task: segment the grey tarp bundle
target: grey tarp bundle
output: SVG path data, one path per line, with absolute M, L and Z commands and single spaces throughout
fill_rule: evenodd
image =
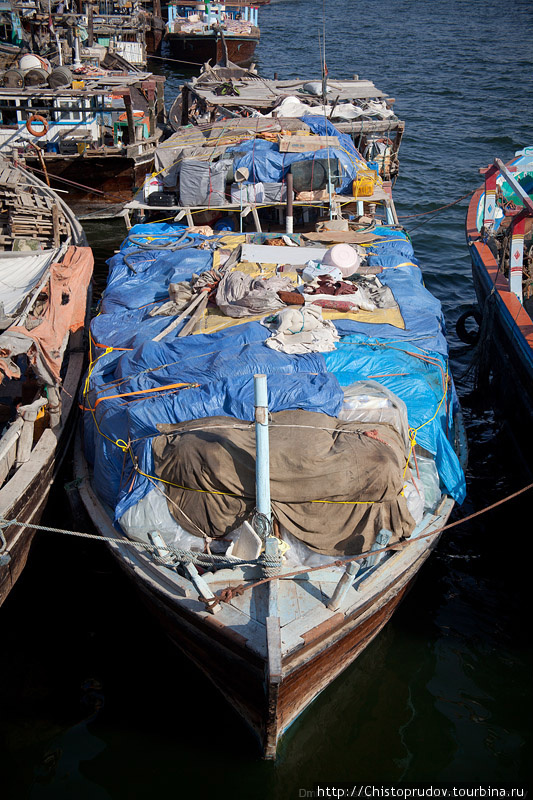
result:
M 217 305 L 224 314 L 234 318 L 239 318 L 257 314 L 266 314 L 272 311 L 285 307 L 285 305 L 277 295 L 277 291 L 289 291 L 292 286 L 291 279 L 287 276 L 273 276 L 269 278 L 256 278 L 238 270 L 235 270 L 224 275 L 217 288 L 216 301 Z
M 231 161 L 221 160 L 217 162 L 208 162 L 191 159 L 182 161 L 180 172 L 180 205 L 185 206 L 220 206 L 226 204 L 225 191 L 226 177 Z
M 410 535 L 415 525 L 402 495 L 405 448 L 398 433 L 389 425 L 343 421 L 320 413 L 290 410 L 273 413 L 270 434 L 270 483 L 273 514 L 288 531 L 317 552 L 330 555 L 360 553 L 370 547 L 381 528 L 393 531 L 392 543 Z M 175 425 L 159 425 L 162 434 L 154 439 L 153 448 L 156 474 L 165 484 L 170 512 L 184 528 L 197 535 L 199 528 L 212 537 L 222 537 L 242 523 L 255 509 L 255 434 L 253 424 L 226 417 L 213 417 Z M 311 502 L 325 500 L 338 502 Z

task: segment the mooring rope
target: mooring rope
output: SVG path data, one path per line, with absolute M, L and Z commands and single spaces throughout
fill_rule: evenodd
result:
M 451 202 L 438 208 L 416 214 L 399 216 L 397 220 L 403 220 L 426 216 L 427 218 L 414 227 L 410 228 L 407 232 L 409 235 L 420 227 L 429 222 L 435 217 L 443 211 L 455 206 L 466 198 L 472 196 L 473 191 L 468 192 L 454 201 Z
M 26 522 L 21 522 L 15 519 L 0 518 L 0 552 L 6 550 L 4 530 L 13 526 L 79 537 L 84 539 L 102 541 L 117 546 L 126 545 L 150 553 L 156 561 L 165 566 L 173 566 L 168 560 L 160 556 L 160 551 L 165 550 L 183 563 L 194 563 L 207 568 L 208 565 L 225 565 L 233 567 L 257 564 L 264 565 L 279 565 L 279 558 L 269 558 L 263 553 L 256 559 L 242 560 L 231 556 L 212 554 L 181 549 L 165 544 L 164 548 L 125 538 L 117 538 Z M 342 566 L 350 562 L 357 561 L 389 551 L 403 549 L 411 544 L 441 533 L 484 514 L 532 489 L 533 482 L 526 486 L 478 511 L 427 533 L 378 549 L 365 551 L 359 554 L 347 556 L 337 559 L 329 564 L 306 568 L 267 577 L 246 586 L 235 587 L 224 591 L 219 599 L 228 602 L 233 595 L 233 590 L 237 594 L 266 582 L 279 578 L 283 579 L 320 570 L 332 566 Z M 225 593 L 230 598 L 224 600 Z
M 37 524 L 30 522 L 21 522 L 15 519 L 0 518 L 0 551 L 6 549 L 3 543 L 5 539 L 3 531 L 12 526 L 68 535 L 85 539 L 102 541 L 117 546 L 126 545 L 148 553 L 165 566 L 172 566 L 169 561 L 160 555 L 161 550 L 167 551 L 170 556 L 174 556 L 184 563 L 192 562 L 204 567 L 211 565 L 223 565 L 232 567 L 246 565 L 253 563 L 261 563 L 269 559 L 262 558 L 258 560 L 242 560 L 234 557 L 193 551 L 173 547 L 165 543 L 164 547 L 159 547 L 142 542 L 125 538 L 106 537 L 101 535 Z

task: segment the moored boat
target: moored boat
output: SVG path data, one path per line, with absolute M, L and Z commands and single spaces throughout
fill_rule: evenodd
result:
M 250 3 L 245 0 L 228 0 L 228 2 L 200 2 L 196 0 L 182 0 L 167 4 L 168 20 L 163 40 L 170 57 L 192 65 L 201 66 L 210 60 L 214 64 L 225 58 L 240 66 L 246 66 L 250 64 L 260 37 L 260 30 L 258 24 L 258 7 L 266 1 Z
M 480 170 L 484 177 L 484 184 L 474 194 L 470 202 L 466 222 L 466 233 L 471 255 L 473 280 L 478 302 L 477 320 L 480 324 L 480 339 L 478 346 L 480 352 L 482 377 L 485 381 L 489 372 L 492 376 L 492 387 L 518 444 L 528 453 L 530 441 L 529 428 L 523 421 L 533 419 L 533 259 L 532 238 L 533 216 L 533 147 L 525 147 L 507 165 L 497 158 L 488 168 Z M 459 320 L 459 336 L 463 334 L 467 318 L 475 312 L 468 310 Z
M 82 229 L 70 210 L 55 192 L 26 171 L 0 159 L 0 354 L 0 411 L 1 415 L 0 464 L 0 605 L 4 601 L 25 565 L 34 531 L 24 523 L 39 522 L 51 486 L 72 434 L 78 386 L 84 369 L 84 330 L 89 311 L 89 289 L 93 260 Z
M 364 158 L 377 164 L 381 178 L 395 181 L 399 173 L 399 151 L 405 124 L 394 112 L 393 107 L 395 100 L 374 85 L 372 81 L 355 76 L 351 79 L 338 80 L 328 76 L 319 81 L 311 79 L 297 80 L 284 80 L 275 75 L 273 79 L 261 76 L 253 69 L 243 69 L 225 58 L 214 66 L 205 65 L 199 76 L 183 83 L 181 91 L 169 110 L 169 122 L 176 131 L 182 126 L 193 124 L 203 128 L 225 120 L 229 126 L 236 116 L 246 119 L 246 123 L 252 131 L 258 123 L 290 118 L 295 119 L 318 114 L 332 122 L 339 131 L 349 135 Z
M 256 733 L 264 756 L 274 759 L 280 737 L 315 698 L 355 659 L 386 623 L 434 547 L 455 502 L 464 498 L 465 439 L 448 363 L 440 304 L 425 288 L 411 244 L 402 228 L 378 217 L 361 215 L 357 223 L 300 233 L 209 231 L 165 223 L 134 226 L 119 252 L 109 260 L 110 272 L 99 315 L 91 326 L 91 363 L 83 398 L 84 424 L 75 464 L 79 493 L 95 529 L 110 540 L 110 548 L 172 639 L 220 690 Z
M 301 117 L 255 118 L 251 120 L 239 116 L 204 124 L 182 126 L 155 151 L 155 173 L 146 177 L 143 188 L 125 208 L 138 221 L 153 221 L 173 213 L 176 221 L 186 219 L 189 226 L 206 224 L 237 231 L 314 231 L 316 224 L 336 219 L 338 228 L 349 228 L 348 216 L 353 220 L 382 208 L 389 224 L 395 225 L 398 221 L 392 196 L 392 182 L 381 179 L 378 162 L 365 160 L 348 134 L 343 133 L 322 115 L 314 113 Z
M 40 74 L 36 85 L 31 85 L 22 70 L 15 70 L 14 79 L 20 84 L 0 86 L 0 154 L 17 159 L 55 187 L 67 192 L 66 201 L 79 218 L 87 216 L 113 217 L 121 213 L 124 205 L 152 170 L 155 149 L 162 135 L 160 124 L 164 117 L 164 78 L 137 71 L 133 72 L 83 64 L 78 67 L 30 70 Z M 7 71 L 4 75 L 4 84 L 10 80 Z

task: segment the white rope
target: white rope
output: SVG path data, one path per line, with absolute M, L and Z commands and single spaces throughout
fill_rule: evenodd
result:
M 15 519 L 7 520 L 0 517 L 0 532 L 11 526 L 15 526 L 79 537 L 86 539 L 106 542 L 115 546 L 127 545 L 146 552 L 164 566 L 171 567 L 173 565 L 159 555 L 162 549 L 149 544 L 124 538 L 116 538 L 48 526 L 39 525 L 28 522 L 20 522 Z M 187 563 L 191 561 L 205 567 L 209 565 L 214 566 L 229 566 L 233 567 L 252 564 L 263 564 L 272 561 L 263 555 L 257 559 L 243 560 L 230 556 L 210 554 L 173 547 L 165 543 L 165 551 L 174 556 L 181 562 Z M 276 559 L 271 563 L 278 563 Z

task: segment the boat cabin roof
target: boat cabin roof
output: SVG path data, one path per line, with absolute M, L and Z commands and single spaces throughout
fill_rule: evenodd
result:
M 82 75 L 78 78 L 84 82 L 84 89 L 74 89 L 69 86 L 62 86 L 55 88 L 40 86 L 22 88 L 14 87 L 0 87 L 0 97 L 16 97 L 23 96 L 28 99 L 33 97 L 41 99 L 48 98 L 67 97 L 92 96 L 100 95 L 104 93 L 115 92 L 123 88 L 132 88 L 146 80 L 152 80 L 156 82 L 163 82 L 166 78 L 147 72 L 138 72 L 134 73 L 116 73 L 103 76 L 87 77 Z
M 212 105 L 235 106 L 247 105 L 256 108 L 270 108 L 278 98 L 289 95 L 298 97 L 302 102 L 321 101 L 322 98 L 303 90 L 303 86 L 310 81 L 306 80 L 274 80 L 262 78 L 249 72 L 241 76 L 236 75 L 233 79 L 234 85 L 238 87 L 239 95 L 219 95 L 214 92 L 219 84 L 214 81 L 209 83 L 197 80 L 193 80 L 184 84 L 189 90 Z M 328 80 L 328 102 L 339 102 L 379 98 L 391 105 L 395 101 L 376 87 L 372 81 L 366 80 L 353 79 L 349 80 Z M 214 71 L 213 77 L 217 76 Z

